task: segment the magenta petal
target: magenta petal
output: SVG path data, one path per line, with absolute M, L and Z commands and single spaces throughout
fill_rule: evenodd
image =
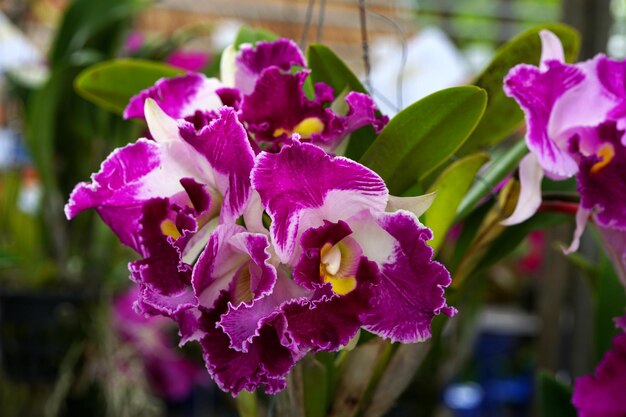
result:
M 331 291 L 328 285 L 316 292 L 312 299 L 301 298 L 288 303 L 283 307 L 289 336 L 295 342 L 299 349 L 318 351 L 334 351 L 347 344 L 363 324 L 361 317 L 366 316 L 371 310 L 371 305 L 376 299 L 377 286 L 374 285 L 378 279 L 378 269 L 375 263 L 362 259 L 356 274 L 357 287 L 346 295 L 338 296 Z
M 259 332 L 259 336 L 254 339 L 247 352 L 240 352 L 230 348 L 230 340 L 221 328 L 217 328 L 215 324 L 227 308 L 227 298 L 223 294 L 218 300 L 216 308 L 209 313 L 205 313 L 201 319 L 201 326 L 206 336 L 201 339 L 200 343 L 204 352 L 204 357 L 208 371 L 222 390 L 229 391 L 234 396 L 244 389 L 252 391 L 264 385 L 267 394 L 274 394 L 286 387 L 286 375 L 295 362 L 296 358 L 291 350 L 281 345 L 277 329 L 266 324 Z
M 615 122 L 608 122 L 597 127 L 598 135 L 602 141 L 601 145 L 608 146 L 612 149 L 613 155 L 608 163 L 603 167 L 597 170 L 597 165 L 601 158 L 594 154 L 590 156 L 583 156 L 580 165 L 580 171 L 577 177 L 578 181 L 578 190 L 581 196 L 581 206 L 588 210 L 595 210 L 595 220 L 603 227 L 626 230 L 626 148 L 621 143 L 624 132 L 617 129 Z
M 181 124 L 180 129 L 181 137 L 209 162 L 212 169 L 218 174 L 215 179 L 216 185 L 224 197 L 224 203 L 221 209 L 223 217 L 233 220 L 242 214 L 250 194 L 250 173 L 254 164 L 254 153 L 250 145 L 246 131 L 238 120 L 234 110 L 224 107 L 217 112 L 217 118 L 198 131 L 190 124 Z
M 300 72 L 295 74 L 285 73 L 278 68 L 270 68 L 265 70 L 258 80 L 255 89 L 248 95 L 244 96 L 242 104 L 240 117 L 243 122 L 247 123 L 249 131 L 254 134 L 256 142 L 266 142 L 273 143 L 279 140 L 285 140 L 299 123 L 308 118 L 316 118 L 321 122 L 324 130 L 329 129 L 330 122 L 334 115 L 323 106 L 333 99 L 325 96 L 309 100 L 302 89 L 309 72 Z
M 160 79 L 154 86 L 142 91 L 131 99 L 123 114 L 125 119 L 139 118 L 145 120 L 144 105 L 147 98 L 153 98 L 162 110 L 171 117 L 177 119 L 193 115 L 196 110 L 206 111 L 218 108 L 223 104 L 215 91 L 222 87 L 218 80 L 206 78 L 202 73 L 191 73 L 168 79 Z
M 251 176 L 254 188 L 258 191 L 264 206 L 272 219 L 271 234 L 279 258 L 284 262 L 289 262 L 295 254 L 297 237 L 304 230 L 322 225 L 324 220 L 332 222 L 349 217 L 363 210 L 383 211 L 387 203 L 388 193 L 384 182 L 377 174 L 365 167 L 346 158 L 329 156 L 319 147 L 308 144 L 296 143 L 283 147 L 279 154 L 263 153 L 259 155 Z
M 249 94 L 254 90 L 255 84 L 257 79 L 265 69 L 272 67 L 276 67 L 281 70 L 288 72 L 294 66 L 304 67 L 305 63 L 304 56 L 295 42 L 287 39 L 280 39 L 272 42 L 260 41 L 255 46 L 249 45 L 243 45 L 239 53 L 236 58 L 235 85 L 243 94 Z
M 115 150 L 102 164 L 99 172 L 92 176 L 91 183 L 81 182 L 74 189 L 65 208 L 65 213 L 69 220 L 86 209 L 95 208 L 103 219 L 119 237 L 122 242 L 136 250 L 140 250 L 137 238 L 138 226 L 141 215 L 141 207 L 146 199 L 156 195 L 145 189 L 144 184 L 151 174 L 156 171 L 161 162 L 159 147 L 153 142 L 141 139 L 135 143 Z
M 379 217 L 378 224 L 397 241 L 389 260 L 381 265 L 380 283 L 375 287 L 371 310 L 363 317 L 365 329 L 386 338 L 405 343 L 422 341 L 430 337 L 430 325 L 434 316 L 442 312 L 448 315 L 456 314 L 456 309 L 447 306 L 443 291 L 451 282 L 450 275 L 443 265 L 432 260 L 433 250 L 425 243 L 432 235 L 430 230 L 420 225 L 416 218 L 408 212 L 400 211 L 392 214 L 384 214 Z
M 580 417 L 623 417 L 626 413 L 626 402 L 623 397 L 626 390 L 626 334 L 620 334 L 613 339 L 612 350 L 606 353 L 595 370 L 595 375 L 578 378 L 575 383 L 572 401 L 574 405 L 578 410 Z
M 597 63 L 597 72 L 598 78 L 605 90 L 611 97 L 615 104 L 614 108 L 607 114 L 610 119 L 621 121 L 617 123 L 623 123 L 626 116 L 626 62 L 613 60 L 605 57 L 600 57 Z M 619 125 L 620 129 L 626 127 Z
M 174 239 L 162 233 L 161 224 L 165 221 L 170 221 L 174 215 L 179 218 L 184 218 L 189 216 L 183 211 L 174 214 L 169 199 L 151 199 L 143 206 L 140 233 L 141 252 L 144 258 L 130 264 L 132 278 L 141 286 L 141 303 L 148 306 L 166 316 L 173 317 L 182 310 L 189 308 L 195 303 L 195 297 L 190 287 L 191 277 L 191 267 L 182 262 L 180 252 Z M 178 239 L 184 239 L 188 232 L 196 231 L 182 229 L 183 236 Z M 172 223 L 180 223 L 179 219 L 175 219 Z
M 303 297 L 306 293 L 294 283 L 292 279 L 280 273 L 271 293 L 257 298 L 251 302 L 241 303 L 236 306 L 229 304 L 228 312 L 221 316 L 218 326 L 223 329 L 228 336 L 231 342 L 230 347 L 238 351 L 247 352 L 254 338 L 258 336 L 261 329 L 266 323 L 273 322 L 278 316 L 282 315 L 281 305 L 295 298 Z
M 269 241 L 265 235 L 247 233 L 243 227 L 237 225 L 225 224 L 219 226 L 211 235 L 207 245 L 197 262 L 193 272 L 193 287 L 201 306 L 208 308 L 212 308 L 220 293 L 224 291 L 228 291 L 235 306 L 245 302 L 251 302 L 270 294 L 276 282 L 276 270 L 269 262 Z
M 349 107 L 349 110 L 345 117 L 345 134 L 348 134 L 356 130 L 361 127 L 368 125 L 372 125 L 376 133 L 379 133 L 385 126 L 390 119 L 385 115 L 376 116 L 377 107 L 372 98 L 366 94 L 355 92 L 350 92 L 345 99 Z
M 582 82 L 585 76 L 581 70 L 576 67 L 564 64 L 557 61 L 547 61 L 545 72 L 531 65 L 518 65 L 508 74 L 504 81 L 504 88 L 507 95 L 516 99 L 525 112 L 528 129 L 526 139 L 529 149 L 537 155 L 540 164 L 545 169 L 547 174 L 555 178 L 563 178 L 573 176 L 577 171 L 577 164 L 567 153 L 557 142 L 555 137 L 550 137 L 549 126 L 553 109 L 558 101 L 566 92 Z

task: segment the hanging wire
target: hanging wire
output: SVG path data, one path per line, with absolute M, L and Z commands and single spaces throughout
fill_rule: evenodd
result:
M 392 25 L 396 33 L 400 40 L 401 46 L 401 57 L 400 66 L 396 82 L 396 95 L 397 107 L 400 111 L 403 107 L 403 95 L 404 71 L 407 65 L 408 55 L 407 40 L 404 32 L 398 23 L 389 17 L 374 11 L 368 10 L 368 13 L 387 22 Z
M 318 17 L 317 34 L 316 41 L 317 43 L 321 43 L 322 39 L 324 23 L 325 16 L 325 12 L 326 0 L 320 0 L 319 10 Z
M 368 13 L 387 22 L 392 25 L 396 33 L 400 40 L 401 46 L 401 60 L 396 82 L 396 99 L 397 105 L 395 106 L 397 111 L 403 109 L 403 96 L 404 76 L 404 72 L 407 64 L 408 56 L 407 40 L 404 32 L 397 22 L 385 15 L 374 11 L 368 10 Z
M 300 42 L 300 47 L 303 51 L 305 49 L 311 22 L 313 17 L 313 11 L 315 0 L 309 0 L 306 11 L 305 19 L 302 36 Z
M 359 0 L 359 7 L 360 23 L 361 35 L 362 57 L 364 66 L 365 74 L 365 85 L 368 90 L 372 92 L 370 75 L 371 71 L 369 52 L 369 48 L 367 32 L 367 18 L 366 11 L 365 0 Z

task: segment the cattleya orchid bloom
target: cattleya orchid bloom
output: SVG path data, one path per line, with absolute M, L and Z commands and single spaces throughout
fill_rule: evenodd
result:
M 594 374 L 578 378 L 575 382 L 572 402 L 577 409 L 580 417 L 621 417 L 626 415 L 626 403 L 623 399 L 623 394 L 626 389 L 626 335 L 622 332 L 614 337 L 611 350 L 606 353 L 597 367 Z M 626 316 L 616 320 L 616 324 L 622 331 L 626 331 Z
M 309 352 L 336 351 L 349 343 L 361 328 L 393 341 L 412 343 L 430 338 L 430 323 L 437 314 L 453 315 L 457 310 L 447 305 L 443 292 L 452 279 L 443 265 L 432 260 L 433 251 L 426 243 L 433 234 L 417 220 L 433 196 L 406 198 L 390 197 L 385 183 L 376 173 L 354 161 L 327 153 L 340 148 L 352 131 L 369 124 L 379 131 L 388 119 L 378 114 L 369 95 L 349 91 L 345 96 L 347 114 L 339 115 L 329 106 L 334 99 L 331 87 L 316 83 L 312 100 L 304 94 L 308 74 L 302 54 L 292 41 L 280 40 L 243 47 L 233 55 L 235 73 L 223 83 L 194 73 L 161 81 L 131 99 L 124 117 L 145 118 L 151 137 L 112 152 L 90 183 L 78 183 L 66 207 L 68 219 L 89 208 L 94 208 L 123 242 L 136 250 L 141 257 L 129 265 L 131 278 L 139 287 L 135 307 L 144 314 L 170 317 L 179 325 L 181 344 L 196 340 L 201 345 L 207 370 L 221 388 L 234 394 L 263 386 L 270 395 L 286 388 L 286 375 L 294 364 Z
M 626 140 L 624 133 L 626 122 L 626 88 L 624 82 L 626 63 L 613 60 L 601 54 L 590 60 L 575 64 L 565 64 L 562 44 L 553 33 L 543 30 L 541 34 L 543 48 L 540 66 L 520 65 L 513 68 L 505 79 L 504 86 L 505 92 L 519 103 L 524 111 L 528 128 L 526 136 L 526 142 L 531 153 L 526 156 L 520 164 L 521 191 L 516 210 L 503 224 L 517 224 L 531 217 L 541 205 L 541 181 L 544 175 L 554 180 L 560 180 L 575 176 L 581 198 L 577 220 L 577 230 L 572 244 L 568 251 L 575 251 L 589 215 L 602 228 L 612 229 L 618 233 L 626 233 L 626 178 L 624 169 L 626 158 Z M 618 264 L 622 270 L 626 265 L 622 259 Z

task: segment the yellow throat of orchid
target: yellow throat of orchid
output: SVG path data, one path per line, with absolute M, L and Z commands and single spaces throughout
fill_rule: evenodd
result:
M 182 236 L 180 232 L 172 220 L 168 219 L 167 219 L 162 222 L 161 221 L 160 227 L 161 231 L 164 235 L 174 238 L 172 239 L 177 239 Z
M 315 117 L 309 117 L 304 119 L 294 127 L 292 131 L 285 129 L 281 128 L 275 129 L 273 136 L 276 137 L 286 134 L 298 133 L 303 139 L 310 139 L 312 135 L 321 133 L 324 129 L 324 124 L 319 118 Z
M 356 289 L 356 278 L 353 276 L 343 276 L 343 271 L 347 267 L 341 264 L 346 262 L 345 252 L 346 248 L 342 248 L 340 243 L 333 245 L 326 243 L 322 248 L 320 254 L 320 276 L 324 283 L 330 283 L 334 292 L 339 295 L 345 295 Z
M 597 156 L 602 159 L 596 163 L 591 167 L 590 172 L 591 174 L 595 174 L 607 166 L 611 162 L 615 155 L 615 149 L 613 145 L 609 143 L 604 143 L 597 152 Z

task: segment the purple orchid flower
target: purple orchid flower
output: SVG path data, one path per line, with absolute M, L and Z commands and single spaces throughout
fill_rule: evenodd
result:
M 95 208 L 104 220 L 120 238 L 123 243 L 142 253 L 138 230 L 143 208 L 146 202 L 155 198 L 167 198 L 179 206 L 193 206 L 193 197 L 197 200 L 207 199 L 206 206 L 202 213 L 201 225 L 207 224 L 210 219 L 219 216 L 223 222 L 241 215 L 251 192 L 249 174 L 254 163 L 254 154 L 248 140 L 247 135 L 232 109 L 224 108 L 215 113 L 214 119 L 198 130 L 192 123 L 182 120 L 175 120 L 166 115 L 153 100 L 146 100 L 145 112 L 149 130 L 155 140 L 140 139 L 135 143 L 116 150 L 103 162 L 100 172 L 93 175 L 91 183 L 81 183 L 76 186 L 65 209 L 67 217 L 71 219 L 83 210 Z M 175 239 L 181 234 L 168 217 L 160 226 L 164 233 Z M 202 191 L 190 191 L 192 181 L 202 185 Z
M 423 340 L 430 336 L 429 326 L 433 317 L 441 312 L 451 315 L 456 311 L 447 306 L 442 292 L 452 279 L 442 265 L 431 260 L 433 252 L 425 243 L 431 236 L 430 230 L 422 226 L 412 213 L 402 210 L 391 213 L 384 212 L 389 200 L 386 186 L 380 177 L 362 165 L 345 158 L 328 156 L 319 146 L 296 142 L 282 148 L 279 154 L 261 153 L 252 172 L 252 182 L 272 220 L 271 237 L 278 258 L 283 264 L 294 267 L 294 281 L 311 292 L 311 297 L 291 302 L 285 312 L 291 338 L 313 349 L 337 349 L 361 327 L 393 341 L 412 342 Z M 358 312 L 352 326 L 346 326 L 347 321 L 328 318 L 322 322 L 328 323 L 335 336 L 318 344 L 294 328 L 308 316 L 308 325 L 300 325 L 306 333 L 306 327 L 312 328 L 323 310 L 340 309 L 343 303 L 350 305 L 347 310 Z
M 375 114 L 377 109 L 372 99 L 364 93 L 350 92 L 345 98 L 348 110 L 345 116 L 338 115 L 331 107 L 334 97 L 332 88 L 322 82 L 314 85 L 314 97 L 311 101 L 306 95 L 304 89 L 305 81 L 309 75 L 306 70 L 294 74 L 286 73 L 275 67 L 265 69 L 258 79 L 254 90 L 242 100 L 240 119 L 245 123 L 257 142 L 266 150 L 277 151 L 283 143 L 289 143 L 293 134 L 298 134 L 302 140 L 310 141 L 330 151 L 334 150 L 351 133 L 361 127 L 371 124 L 378 133 L 386 124 L 389 118 Z
M 626 415 L 626 404 L 622 396 L 626 389 L 626 334 L 621 333 L 614 337 L 611 350 L 605 354 L 595 371 L 595 375 L 578 378 L 575 383 L 572 402 L 577 409 L 580 417 L 621 417 Z M 626 316 L 615 321 L 620 329 L 626 332 Z
M 368 95 L 356 92 L 349 92 L 345 98 L 347 113 L 343 116 L 336 113 L 331 106 L 335 98 L 331 87 L 323 83 L 318 83 L 311 87 L 313 98 L 308 98 L 305 92 L 305 83 L 309 75 L 304 57 L 296 44 L 292 41 L 283 39 L 271 42 L 259 42 L 255 46 L 245 45 L 232 59 L 234 76 L 228 77 L 222 71 L 223 77 L 231 78 L 234 87 L 240 90 L 243 96 L 241 111 L 241 120 L 245 122 L 262 149 L 277 151 L 283 143 L 289 143 L 294 132 L 302 139 L 313 142 L 327 150 L 334 151 L 343 139 L 359 128 L 371 124 L 377 132 L 381 131 L 389 119 L 377 114 L 376 105 Z
M 577 218 L 577 227 L 573 241 L 567 253 L 575 251 L 589 216 L 602 228 L 614 229 L 616 233 L 626 233 L 626 172 L 624 166 L 626 155 L 624 132 L 626 124 L 626 91 L 623 76 L 626 72 L 626 63 L 612 60 L 600 54 L 590 60 L 571 65 L 564 63 L 563 48 L 558 38 L 550 31 L 541 31 L 543 49 L 540 66 L 519 65 L 512 69 L 505 79 L 504 87 L 506 94 L 514 98 L 524 111 L 528 128 L 526 142 L 531 153 L 524 157 L 520 165 L 521 192 L 515 212 L 502 223 L 508 225 L 520 223 L 533 215 L 541 205 L 541 182 L 544 174 L 555 181 L 576 176 L 581 201 Z

